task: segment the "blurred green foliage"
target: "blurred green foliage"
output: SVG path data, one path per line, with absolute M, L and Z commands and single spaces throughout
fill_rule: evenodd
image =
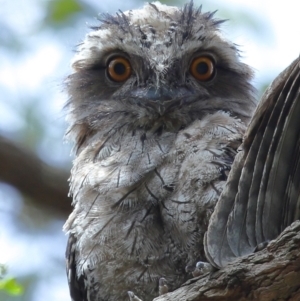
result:
M 79 1 L 73 0 L 52 0 L 47 3 L 48 7 L 47 12 L 48 20 L 54 23 L 61 23 L 65 22 L 71 17 L 75 15 L 83 10 L 83 7 Z
M 0 290 L 4 290 L 7 294 L 12 295 L 18 296 L 23 294 L 24 290 L 23 286 L 22 286 L 17 282 L 15 278 L 10 278 L 12 277 L 8 278 L 7 278 L 0 280 Z
M 23 294 L 24 290 L 24 287 L 17 282 L 15 278 L 9 277 L 6 276 L 7 272 L 7 270 L 5 266 L 0 264 L 0 291 L 3 291 L 9 295 L 15 296 L 19 296 Z
M 78 0 L 52 0 L 43 2 L 44 9 L 45 13 L 45 17 L 42 24 L 43 28 L 48 28 L 56 30 L 64 30 L 69 27 L 76 26 L 77 23 L 81 21 L 83 16 L 91 15 L 95 14 L 96 17 L 97 13 L 97 9 L 88 3 L 84 1 Z

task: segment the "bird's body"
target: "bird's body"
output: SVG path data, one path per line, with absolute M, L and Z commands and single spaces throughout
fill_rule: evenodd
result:
M 223 39 L 218 30 L 219 21 L 213 19 L 213 14 L 194 9 L 191 1 L 182 10 L 157 3 L 148 4 L 142 9 L 104 17 L 102 25 L 87 36 L 74 60 L 74 72 L 68 79 L 70 136 L 75 142 L 76 157 L 71 176 L 71 192 L 73 196 L 74 209 L 64 228 L 70 235 L 67 253 L 67 268 L 72 300 L 107 301 L 126 300 L 127 291 L 132 291 L 145 301 L 152 300 L 158 293 L 158 279 L 164 276 L 171 290 L 180 286 L 189 276 L 185 271 L 185 267 L 204 259 L 203 238 L 211 214 L 224 185 L 232 163 L 255 105 L 252 87 L 249 82 L 252 75 L 251 70 L 239 60 L 237 49 L 233 44 Z M 213 70 L 203 79 L 210 67 L 212 61 Z M 200 57 L 200 62 L 193 70 L 193 65 Z

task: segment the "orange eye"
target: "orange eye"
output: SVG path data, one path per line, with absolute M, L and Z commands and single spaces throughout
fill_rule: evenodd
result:
M 111 80 L 118 82 L 121 82 L 126 80 L 130 77 L 131 73 L 131 66 L 129 62 L 126 58 L 122 57 L 116 57 L 109 61 L 107 71 L 109 76 Z
M 192 61 L 192 62 L 190 66 L 190 71 L 191 73 L 197 80 L 202 81 L 207 81 L 213 78 L 215 69 L 215 64 L 211 57 L 205 56 L 201 56 L 196 58 Z

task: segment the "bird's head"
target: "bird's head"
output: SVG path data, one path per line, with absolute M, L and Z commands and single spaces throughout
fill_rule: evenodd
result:
M 254 73 L 247 65 L 241 62 L 237 47 L 222 36 L 219 27 L 223 20 L 215 19 L 213 13 L 202 13 L 201 8 L 195 8 L 192 1 L 181 9 L 160 4 L 159 2 L 149 3 L 140 9 L 124 12 L 120 12 L 113 16 L 105 14 L 100 17 L 102 24 L 98 27 L 94 27 L 79 47 L 72 64 L 74 72 L 68 77 L 67 84 L 70 100 L 70 125 L 94 131 L 98 128 L 124 122 L 138 128 L 162 128 L 169 131 L 177 131 L 208 114 L 221 110 L 247 122 L 251 116 L 255 106 L 254 89 L 250 82 Z

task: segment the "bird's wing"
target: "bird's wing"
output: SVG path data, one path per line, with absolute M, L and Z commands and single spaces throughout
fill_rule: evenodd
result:
M 86 289 L 85 290 L 84 276 L 78 277 L 80 278 L 77 277 L 76 268 L 76 254 L 75 249 L 76 239 L 74 235 L 70 233 L 69 237 L 66 250 L 66 269 L 69 287 L 70 293 L 72 300 L 73 301 L 88 301 Z
M 245 135 L 241 150 L 237 155 L 234 162 L 225 187 L 211 218 L 205 238 L 205 253 L 211 264 L 218 268 L 223 266 L 237 257 L 252 253 L 259 244 L 275 238 L 289 225 L 300 217 L 300 71 L 300 58 L 298 58 L 274 80 L 263 96 L 261 101 L 252 119 Z

